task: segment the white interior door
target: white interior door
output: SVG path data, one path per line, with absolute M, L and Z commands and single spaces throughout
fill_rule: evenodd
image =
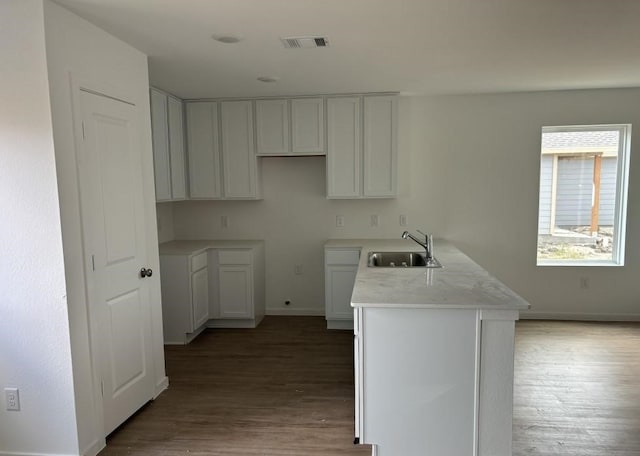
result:
M 153 389 L 151 346 L 151 321 L 148 285 L 140 271 L 147 261 L 145 245 L 143 184 L 140 145 L 140 130 L 137 124 L 137 111 L 134 105 L 81 90 L 83 141 L 78 156 L 80 181 L 82 217 L 90 312 L 94 330 L 92 355 L 97 364 L 96 370 L 102 383 L 105 434 L 108 434 L 153 397 Z

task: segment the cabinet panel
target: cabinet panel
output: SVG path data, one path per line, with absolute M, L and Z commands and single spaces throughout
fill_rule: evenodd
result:
M 321 98 L 310 98 L 308 99 L 294 99 L 291 101 L 292 147 L 293 154 L 325 154 L 324 141 L 324 100 Z
M 224 197 L 229 198 L 257 198 L 257 164 L 254 152 L 253 129 L 253 117 L 251 101 L 230 101 L 221 103 L 222 129 L 221 133 L 222 141 L 222 154 L 224 174 Z
M 169 150 L 169 143 L 167 117 L 167 96 L 161 92 L 151 89 L 150 91 L 152 134 L 156 199 L 158 201 L 171 201 L 170 163 Z
M 186 198 L 185 159 L 184 122 L 183 103 L 179 100 L 169 96 L 167 100 L 168 116 L 169 142 L 170 165 L 171 185 L 171 196 L 173 200 Z
M 252 263 L 252 254 L 250 250 L 220 250 L 218 253 L 218 260 L 219 264 L 225 265 L 231 265 L 240 264 L 247 265 Z
M 218 269 L 219 279 L 218 283 L 219 289 L 219 306 L 221 318 L 253 318 L 253 313 L 252 304 L 253 300 L 252 291 L 252 275 L 251 266 L 247 265 L 243 266 L 239 265 L 233 266 L 220 265 Z
M 287 100 L 258 100 L 256 103 L 256 129 L 257 155 L 278 155 L 289 154 L 289 113 Z
M 396 169 L 397 153 L 396 149 L 397 139 L 397 98 L 393 96 L 372 96 L 364 98 L 364 145 L 363 149 L 364 177 L 364 197 L 388 197 L 396 195 Z
M 193 102 L 186 105 L 187 117 L 187 129 L 188 147 L 187 152 L 189 167 L 189 193 L 191 198 L 221 198 L 221 187 L 220 156 L 218 141 L 219 136 L 218 129 L 217 103 L 209 102 Z
M 198 328 L 208 320 L 209 314 L 208 272 L 206 267 L 191 274 L 192 306 L 193 315 L 191 333 Z
M 326 275 L 326 315 L 327 319 L 342 319 L 349 320 L 353 318 L 353 311 L 350 304 L 358 267 L 342 265 L 340 266 L 327 266 Z
M 361 193 L 361 133 L 360 98 L 356 97 L 349 98 L 331 98 L 327 100 L 327 129 L 328 137 L 327 160 L 327 190 L 329 198 L 348 198 L 359 197 Z

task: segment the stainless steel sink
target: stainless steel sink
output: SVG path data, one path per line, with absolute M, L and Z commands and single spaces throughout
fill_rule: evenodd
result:
M 368 256 L 368 266 L 372 267 L 393 268 L 391 267 L 402 268 L 418 267 L 439 268 L 443 266 L 434 258 L 428 262 L 426 260 L 425 254 L 418 252 L 370 252 Z

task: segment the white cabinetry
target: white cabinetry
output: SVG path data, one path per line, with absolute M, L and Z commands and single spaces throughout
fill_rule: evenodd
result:
M 327 99 L 327 194 L 328 198 L 386 198 L 395 197 L 397 193 L 397 96 L 365 96 L 363 97 L 336 97 Z
M 351 249 L 325 248 L 325 312 L 328 329 L 353 329 L 353 310 L 350 305 L 352 293 L 359 263 L 360 250 L 355 248 Z
M 166 344 L 184 344 L 189 342 L 203 329 L 209 317 L 208 255 L 206 251 L 192 254 L 176 255 L 160 255 L 164 338 Z
M 181 200 L 186 198 L 184 137 L 183 128 L 184 122 L 182 101 L 153 88 L 150 91 L 154 168 L 156 192 L 156 201 L 164 201 Z
M 215 286 L 211 312 L 213 320 L 209 326 L 216 327 L 255 327 L 263 317 L 265 309 L 264 298 L 264 262 L 262 250 L 254 247 L 254 249 L 217 249 L 214 254 L 215 258 L 215 266 L 212 282 Z
M 262 156 L 277 155 L 325 155 L 324 138 L 324 98 L 301 98 L 297 99 L 258 100 L 255 102 L 256 110 L 256 154 Z
M 256 199 L 260 197 L 257 163 L 254 150 L 253 121 L 253 113 L 251 101 L 227 101 L 223 102 L 187 102 L 187 120 L 190 197 L 194 199 Z
M 214 102 L 194 102 L 186 104 L 187 130 L 187 153 L 189 168 L 189 194 L 191 199 L 217 199 L 222 197 L 221 182 L 221 164 L 219 148 L 218 104 Z

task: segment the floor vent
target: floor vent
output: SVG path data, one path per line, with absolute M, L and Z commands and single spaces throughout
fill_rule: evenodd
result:
M 302 37 L 288 37 L 280 38 L 285 48 L 312 48 L 325 47 L 329 46 L 329 41 L 327 37 L 313 37 L 306 36 Z

